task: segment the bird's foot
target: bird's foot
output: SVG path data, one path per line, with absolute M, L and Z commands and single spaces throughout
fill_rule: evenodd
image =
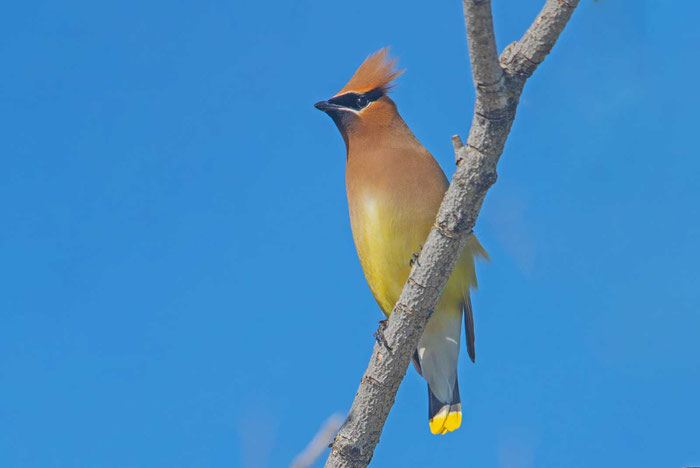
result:
M 373 335 L 377 342 L 387 348 L 390 352 L 392 349 L 389 345 L 383 333 L 386 328 L 388 319 L 384 319 L 379 321 L 379 326 L 377 331 Z
M 419 266 L 420 265 L 419 261 L 420 255 L 422 251 L 423 246 L 419 244 L 419 252 L 417 252 L 413 253 L 412 257 L 409 261 L 409 266 L 412 267 L 416 262 Z

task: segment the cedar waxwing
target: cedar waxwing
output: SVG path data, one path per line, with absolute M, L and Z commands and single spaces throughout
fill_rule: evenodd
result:
M 403 72 L 395 69 L 395 60 L 387 58 L 388 47 L 368 57 L 341 91 L 327 101 L 316 103 L 316 107 L 329 115 L 338 127 L 346 145 L 346 186 L 353 237 L 365 277 L 375 298 L 385 315 L 390 314 L 409 275 L 415 253 L 419 253 L 429 233 L 448 185 L 448 181 L 438 163 L 416 138 L 398 113 L 396 105 L 388 95 L 392 80 Z M 461 423 L 461 406 L 457 375 L 461 323 L 464 316 L 467 350 L 473 362 L 475 357 L 473 319 L 469 291 L 477 285 L 474 263 L 474 256 L 488 257 L 476 238 L 472 235 L 457 263 L 434 313 L 429 320 L 413 358 L 414 367 L 427 380 L 429 399 L 429 423 L 432 434 L 444 434 L 458 428 Z

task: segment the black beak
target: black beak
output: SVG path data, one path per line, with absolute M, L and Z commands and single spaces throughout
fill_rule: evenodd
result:
M 328 101 L 321 101 L 314 104 L 314 107 L 326 113 L 328 113 L 332 111 L 341 107 Z

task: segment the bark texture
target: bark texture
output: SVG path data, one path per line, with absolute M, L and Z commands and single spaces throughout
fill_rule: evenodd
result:
M 487 191 L 496 182 L 496 167 L 512 125 L 521 93 L 526 81 L 551 50 L 580 0 L 547 0 L 542 10 L 523 37 L 510 45 L 498 56 L 493 25 L 490 0 L 463 0 L 464 12 L 476 99 L 474 115 L 466 146 L 457 136 L 453 137 L 457 168 L 429 236 L 386 325 L 379 328 L 383 339 L 378 339 L 347 418 L 334 439 L 326 468 L 365 468 L 371 460 L 399 386 L 407 370 L 410 360 L 429 318 L 437 304 L 458 257 L 473 229 Z

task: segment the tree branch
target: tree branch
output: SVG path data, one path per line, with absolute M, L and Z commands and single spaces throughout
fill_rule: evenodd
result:
M 490 1 L 463 0 L 463 5 L 469 52 L 474 84 L 477 89 L 481 86 L 493 85 L 501 81 L 503 73 L 499 65 L 499 60 L 496 43 L 491 10 Z
M 458 258 L 475 224 L 486 193 L 496 180 L 496 167 L 509 133 L 524 84 L 551 50 L 578 3 L 578 0 L 547 0 L 541 12 L 521 40 L 508 46 L 498 61 L 490 0 L 463 0 L 464 12 L 476 98 L 474 115 L 466 146 L 458 137 L 453 137 L 457 168 L 438 213 L 436 221 L 420 254 L 420 261 L 415 263 L 402 292 L 382 333 L 384 339 L 377 342 L 347 418 L 334 440 L 325 468 L 366 467 L 371 460 L 398 389 L 427 322 L 437 303 Z

